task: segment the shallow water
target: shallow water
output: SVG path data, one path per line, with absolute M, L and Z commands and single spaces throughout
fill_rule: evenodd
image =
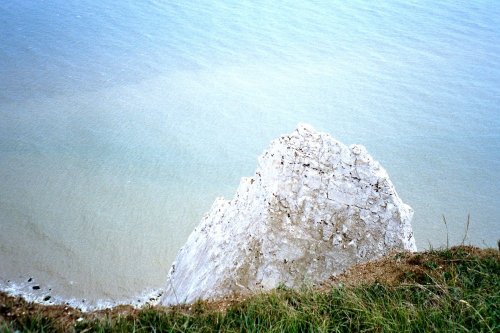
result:
M 307 122 L 345 143 L 361 143 L 386 168 L 402 199 L 415 209 L 414 230 L 419 248 L 444 245 L 447 237 L 442 215 L 446 215 L 450 243 L 462 242 L 469 213 L 470 223 L 466 241 L 481 246 L 494 246 L 498 238 L 500 147 L 500 4 L 491 1 L 459 2 L 343 2 L 289 3 L 243 2 L 236 5 L 221 1 L 189 2 L 177 4 L 161 1 L 111 3 L 107 1 L 30 1 L 0 2 L 0 281 L 4 287 L 29 292 L 33 298 L 49 295 L 87 301 L 125 299 L 162 286 L 174 255 L 217 196 L 232 197 L 241 177 L 253 174 L 257 157 L 277 136 L 292 131 L 298 122 Z M 31 290 L 33 284 L 40 285 L 40 292 Z

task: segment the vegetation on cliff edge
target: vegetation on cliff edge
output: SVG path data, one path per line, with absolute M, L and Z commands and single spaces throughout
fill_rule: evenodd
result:
M 408 332 L 450 331 L 461 332 L 500 332 L 500 256 L 497 250 L 482 250 L 472 247 L 460 246 L 448 249 L 434 250 L 421 253 L 396 253 L 378 261 L 356 266 L 341 276 L 327 281 L 324 285 L 294 290 L 281 287 L 269 292 L 246 297 L 241 296 L 215 302 L 199 302 L 189 306 L 165 307 L 151 307 L 140 310 L 124 307 L 89 313 L 81 313 L 75 309 L 59 306 L 50 307 L 27 303 L 20 299 L 1 295 L 0 302 L 0 332 L 26 331 L 41 332 L 64 331 L 87 332 L 307 332 Z

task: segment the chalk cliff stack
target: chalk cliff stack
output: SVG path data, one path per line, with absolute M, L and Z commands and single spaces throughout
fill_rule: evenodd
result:
M 346 270 L 351 265 L 380 257 L 392 250 L 416 250 L 411 224 L 413 210 L 401 201 L 385 170 L 359 145 L 346 146 L 326 134 L 317 132 L 309 126 L 300 124 L 294 132 L 276 139 L 259 159 L 259 165 L 253 177 L 243 178 L 233 200 L 217 199 L 209 212 L 189 237 L 187 242 L 179 252 L 169 274 L 162 304 L 190 303 L 198 299 L 210 299 L 274 288 L 281 283 L 290 287 L 314 284 Z

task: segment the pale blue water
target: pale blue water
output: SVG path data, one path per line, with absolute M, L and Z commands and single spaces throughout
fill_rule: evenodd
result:
M 298 122 L 309 123 L 344 143 L 362 143 L 387 170 L 402 199 L 415 209 L 414 230 L 419 248 L 445 245 L 447 235 L 441 216 L 447 217 L 450 243 L 462 242 L 469 213 L 470 225 L 466 242 L 481 246 L 496 246 L 499 233 L 500 153 L 500 3 L 495 1 L 382 1 L 248 2 L 210 1 L 13 1 L 0 1 L 0 283 L 27 290 L 31 287 L 20 283 L 31 277 L 54 297 L 120 299 L 163 285 L 169 265 L 189 234 L 217 196 L 232 197 L 241 177 L 253 174 L 257 157 L 277 136 L 292 131 Z

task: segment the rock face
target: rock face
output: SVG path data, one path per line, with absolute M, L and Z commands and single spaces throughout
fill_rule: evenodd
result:
M 346 146 L 323 133 L 319 133 L 307 125 L 300 124 L 294 132 L 274 140 L 259 159 L 259 165 L 253 177 L 243 178 L 233 200 L 217 199 L 209 212 L 189 237 L 187 243 L 179 252 L 169 274 L 166 288 L 161 302 L 166 305 L 193 302 L 198 299 L 213 299 L 236 293 L 242 294 L 254 291 L 272 289 L 281 283 L 291 287 L 312 284 L 344 271 L 351 265 L 380 257 L 394 249 L 415 251 L 416 247 L 410 222 L 413 214 L 412 209 L 401 201 L 385 170 L 359 145 Z

